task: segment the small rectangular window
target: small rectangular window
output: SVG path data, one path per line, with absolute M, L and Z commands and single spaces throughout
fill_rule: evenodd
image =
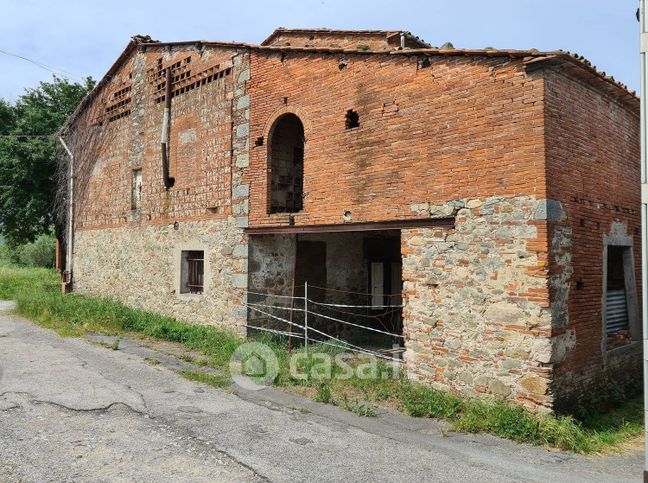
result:
M 131 205 L 131 209 L 136 210 L 141 208 L 142 194 L 142 169 L 134 169 L 132 173 L 132 188 Z
M 183 293 L 202 294 L 204 289 L 204 251 L 190 250 L 192 251 L 182 251 L 181 270 L 181 283 L 180 292 Z

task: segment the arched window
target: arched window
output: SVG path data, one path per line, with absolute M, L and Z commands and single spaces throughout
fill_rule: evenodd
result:
M 269 163 L 271 171 L 270 182 L 270 193 L 269 204 L 271 213 L 289 213 L 301 211 L 303 207 L 304 136 L 304 128 L 300 119 L 295 114 L 287 113 L 276 120 L 269 136 Z

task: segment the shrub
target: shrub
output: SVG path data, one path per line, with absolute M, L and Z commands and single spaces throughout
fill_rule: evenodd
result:
M 12 245 L 8 243 L 4 239 L 0 237 L 0 265 L 20 265 L 35 268 L 51 268 L 55 265 L 56 239 L 53 233 L 39 235 L 34 242 L 21 245 Z
M 35 268 L 39 267 L 48 268 L 52 268 L 55 262 L 56 238 L 50 234 L 42 234 L 32 243 L 20 246 L 16 249 L 18 257 L 18 262 L 22 265 Z

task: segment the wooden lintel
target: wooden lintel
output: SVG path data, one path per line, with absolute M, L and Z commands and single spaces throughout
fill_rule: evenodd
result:
M 454 227 L 455 221 L 454 217 L 446 218 L 433 218 L 417 219 L 397 220 L 377 222 L 368 222 L 320 225 L 296 225 L 264 226 L 250 227 L 246 229 L 246 233 L 250 235 L 287 234 L 330 233 L 366 231 L 393 230 L 413 228 L 435 228 L 450 229 Z

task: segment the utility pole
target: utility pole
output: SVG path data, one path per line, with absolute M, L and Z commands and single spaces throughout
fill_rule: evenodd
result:
M 308 358 L 309 341 L 308 336 L 308 283 L 309 282 L 305 281 L 304 294 L 304 331 L 305 349 L 305 353 Z
M 648 401 L 648 288 L 648 197 L 648 181 L 647 177 L 648 167 L 647 149 L 648 145 L 647 112 L 646 95 L 648 84 L 647 58 L 648 54 L 648 21 L 646 9 L 646 0 L 640 0 L 639 18 L 641 34 L 640 45 L 641 78 L 640 82 L 641 96 L 640 120 L 641 128 L 640 134 L 641 142 L 641 213 L 642 235 L 642 299 L 643 345 L 644 405 L 645 429 L 646 435 L 644 473 L 644 482 L 648 483 L 648 411 L 646 410 Z

